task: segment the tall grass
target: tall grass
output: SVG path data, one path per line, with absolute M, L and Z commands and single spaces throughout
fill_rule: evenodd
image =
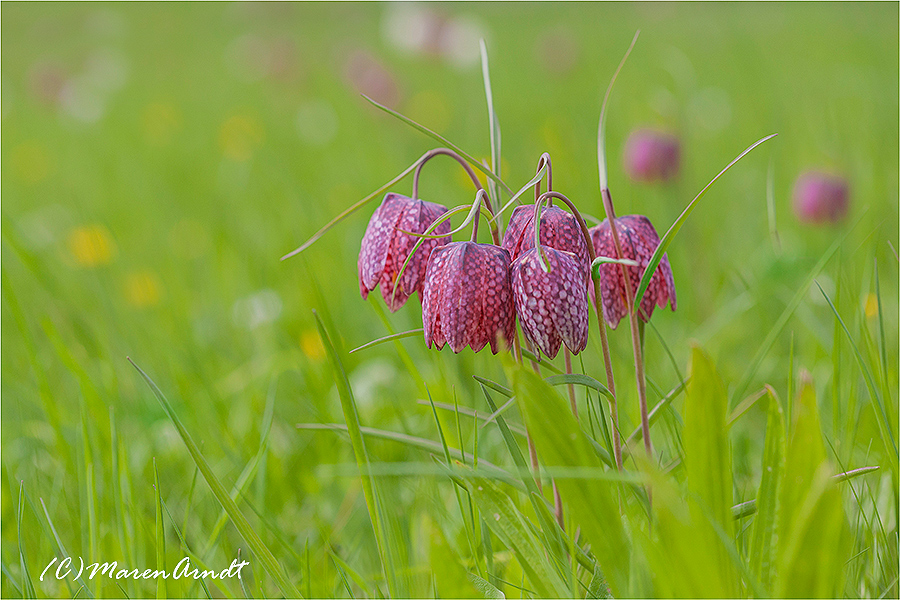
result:
M 2 359 L 0 597 L 462 597 L 787 596 L 896 597 L 898 593 L 898 259 L 898 14 L 896 5 L 799 4 L 695 6 L 627 4 L 429 5 L 429 9 L 478 22 L 490 50 L 466 63 L 407 52 L 384 34 L 397 7 L 386 5 L 3 5 L 2 52 Z M 637 395 L 630 377 L 631 343 L 622 329 L 609 333 L 626 469 L 616 472 L 600 344 L 595 329 L 571 376 L 545 358 L 541 376 L 487 353 L 428 352 L 414 331 L 422 326 L 415 300 L 390 315 L 379 298 L 359 299 L 353 264 L 377 188 L 408 193 L 410 164 L 438 142 L 370 105 L 358 92 L 422 125 L 468 155 L 500 207 L 527 181 L 541 152 L 552 153 L 556 185 L 588 215 L 601 213 L 595 162 L 598 96 L 637 27 L 643 32 L 611 99 L 605 154 L 619 214 L 645 213 L 664 230 L 743 142 L 777 130 L 780 136 L 741 161 L 706 194 L 667 249 L 678 289 L 679 311 L 655 314 L 644 347 L 653 459 L 643 455 Z M 619 157 L 629 130 L 645 124 L 674 127 L 685 143 L 682 176 L 670 186 L 643 187 L 626 179 Z M 49 562 L 69 556 L 153 569 L 189 557 L 193 566 L 220 570 L 237 558 L 250 561 L 241 580 L 143 581 L 40 576 Z M 830 229 L 803 226 L 790 213 L 791 184 L 801 169 L 820 164 L 844 171 L 853 186 L 847 221 Z M 437 160 L 421 183 L 421 197 L 451 206 L 472 200 L 465 181 Z M 360 199 L 369 199 L 289 261 L 278 260 Z M 359 89 L 352 76 L 360 68 L 389 77 L 384 87 Z M 528 464 L 525 427 L 535 442 L 543 487 Z M 574 384 L 579 420 L 557 387 Z M 556 520 L 551 477 L 562 497 L 562 526 Z M 48 101 L 58 72 L 66 92 Z M 153 379 L 128 365 L 132 356 Z

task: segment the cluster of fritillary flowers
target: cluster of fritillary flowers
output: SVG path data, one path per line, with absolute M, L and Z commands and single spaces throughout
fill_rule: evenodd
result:
M 419 297 L 425 346 L 439 350 L 447 346 L 456 354 L 469 347 L 473 352 L 511 350 L 520 364 L 527 357 L 537 372 L 543 355 L 553 360 L 563 348 L 572 410 L 577 415 L 571 359 L 588 346 L 590 307 L 594 306 L 606 374 L 606 394 L 609 401 L 616 466 L 623 469 L 615 386 L 607 333 L 627 317 L 631 337 L 644 448 L 652 454 L 644 370 L 642 322 L 648 322 L 656 308 L 677 307 L 673 273 L 665 251 L 671 239 L 709 186 L 747 153 L 774 135 L 758 140 L 727 166 L 693 199 L 662 239 L 646 215 L 616 215 L 606 176 L 604 129 L 606 109 L 614 75 L 601 108 L 598 136 L 598 162 L 600 169 L 600 198 L 607 218 L 589 228 L 574 202 L 553 188 L 550 155 L 541 154 L 534 177 L 515 193 L 489 168 L 446 147 L 430 150 L 388 184 L 338 216 L 285 258 L 301 253 L 337 222 L 386 191 L 380 206 L 373 212 L 361 242 L 358 264 L 359 287 L 364 300 L 377 287 L 391 313 L 400 310 L 413 295 Z M 634 182 L 664 184 L 677 178 L 681 159 L 680 141 L 674 134 L 641 128 L 630 137 L 624 150 L 624 170 Z M 476 190 L 474 201 L 447 208 L 448 201 L 432 202 L 419 198 L 419 180 L 424 165 L 436 156 L 450 156 L 464 168 Z M 795 208 L 807 221 L 832 222 L 846 212 L 846 186 L 842 180 L 811 173 L 795 189 Z M 486 51 L 482 42 L 482 63 L 491 122 L 492 163 L 500 164 L 499 127 L 493 115 Z M 413 170 L 412 192 L 409 196 L 388 190 Z M 490 229 L 490 242 L 478 242 L 478 227 L 483 218 Z M 376 106 L 424 131 L 428 130 L 400 114 L 367 98 Z M 518 201 L 511 213 L 504 233 L 501 228 L 504 211 Z M 511 195 L 506 205 L 499 207 L 501 186 Z M 450 218 L 466 213 L 465 220 L 453 230 Z M 490 177 L 490 194 L 474 170 Z M 523 203 L 521 197 L 533 188 L 534 202 Z M 469 239 L 454 238 L 471 225 Z M 530 452 L 534 469 L 537 458 Z
M 632 296 L 660 240 L 646 216 L 630 215 L 614 219 L 622 242 L 621 255 L 613 244 L 608 219 L 589 230 L 575 207 L 564 195 L 550 191 L 543 195 L 535 187 L 535 202 L 514 208 L 501 242 L 495 230 L 494 243 L 477 243 L 477 216 L 473 217 L 471 241 L 453 241 L 447 207 L 413 197 L 388 192 L 372 216 L 362 240 L 358 263 L 360 289 L 364 298 L 378 286 L 391 312 L 399 309 L 414 293 L 420 296 L 425 344 L 430 348 L 449 347 L 455 353 L 468 346 L 476 353 L 489 346 L 494 353 L 513 344 L 518 320 L 528 347 L 553 359 L 563 345 L 574 355 L 587 348 L 590 299 L 602 307 L 602 315 L 613 329 L 627 312 L 624 269 L 628 269 Z M 655 306 L 675 305 L 674 279 L 668 260 L 664 254 L 640 303 L 640 318 L 648 320 Z M 469 214 L 476 214 L 484 206 L 491 217 L 495 216 L 483 189 L 474 177 L 479 192 Z M 599 265 L 597 287 L 591 277 L 591 261 L 598 256 L 613 260 Z M 563 199 L 570 211 L 553 205 L 554 199 Z M 549 156 L 545 154 L 539 163 L 549 170 Z

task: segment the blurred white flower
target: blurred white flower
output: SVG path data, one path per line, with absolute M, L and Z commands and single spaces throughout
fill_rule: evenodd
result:
M 260 326 L 274 321 L 281 315 L 283 303 L 278 293 L 271 289 L 266 288 L 238 300 L 232 306 L 232 316 L 236 325 L 252 330 Z
M 480 56 L 479 40 L 485 37 L 484 28 L 479 20 L 467 15 L 450 18 L 428 5 L 402 2 L 389 4 L 382 23 L 382 34 L 385 40 L 400 50 L 420 55 L 440 57 L 457 67 L 466 68 L 478 62 Z

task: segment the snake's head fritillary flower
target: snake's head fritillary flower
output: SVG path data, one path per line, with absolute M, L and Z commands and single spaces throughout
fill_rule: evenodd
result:
M 637 293 L 637 288 L 652 255 L 660 242 L 659 236 L 647 217 L 640 215 L 627 215 L 616 219 L 616 225 L 622 247 L 623 258 L 637 262 L 640 266 L 627 266 L 632 294 Z M 602 307 L 604 318 L 612 328 L 616 328 L 620 320 L 628 314 L 624 279 L 621 265 L 606 263 L 599 266 Z M 676 295 L 672 270 L 666 254 L 664 254 L 640 303 L 639 317 L 645 321 L 649 320 L 656 306 L 663 308 L 670 301 L 672 310 L 676 310 Z M 597 256 L 616 258 L 617 254 L 608 219 L 589 230 Z M 592 300 L 596 302 L 592 285 L 590 291 Z
M 795 213 L 800 221 L 813 224 L 834 223 L 839 221 L 846 215 L 848 208 L 848 185 L 845 179 L 835 175 L 816 171 L 809 171 L 798 177 L 793 190 L 793 205 Z
M 646 129 L 633 132 L 629 137 L 626 143 L 624 153 L 624 168 L 629 177 L 635 181 L 648 183 L 669 181 L 677 175 L 680 165 L 680 146 L 678 138 L 671 134 Z
M 367 298 L 369 293 L 380 285 L 382 295 L 390 310 L 395 313 L 414 292 L 421 292 L 428 258 L 433 249 L 450 242 L 451 236 L 434 239 L 425 239 L 410 261 L 400 280 L 394 296 L 394 287 L 399 272 L 419 238 L 403 232 L 423 233 L 433 222 L 448 210 L 439 204 L 416 200 L 396 193 L 388 193 L 370 220 L 362 240 L 358 263 L 360 290 L 363 298 Z M 449 220 L 437 226 L 434 235 L 449 234 L 451 226 Z
M 580 225 L 574 215 L 558 207 L 551 206 L 542 208 L 540 228 L 540 243 L 549 247 L 572 253 L 587 265 L 590 263 L 588 249 Z M 501 245 L 508 251 L 512 260 L 516 260 L 523 253 L 534 248 L 534 205 L 524 205 L 516 208 L 512 214 Z
M 446 343 L 456 354 L 468 345 L 476 353 L 489 343 L 494 354 L 498 353 L 498 342 L 501 337 L 510 343 L 515 333 L 515 314 L 510 281 L 510 261 L 508 252 L 496 246 L 466 241 L 449 243 L 434 249 L 428 261 L 422 294 L 422 309 L 425 343 L 430 348 L 434 345 L 440 350 Z
M 527 338 L 542 352 L 550 358 L 555 358 L 563 342 L 574 355 L 580 352 L 586 347 L 588 335 L 588 303 L 585 282 L 589 272 L 588 264 L 571 253 L 541 245 L 550 271 L 545 271 L 537 249 L 533 248 L 521 254 L 511 265 L 511 274 L 513 294 L 516 310 Z

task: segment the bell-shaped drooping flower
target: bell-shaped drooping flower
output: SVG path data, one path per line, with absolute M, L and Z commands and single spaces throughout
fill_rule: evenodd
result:
M 809 171 L 798 177 L 793 190 L 793 205 L 794 211 L 800 221 L 812 224 L 837 223 L 846 215 L 848 207 L 848 185 L 846 180 L 838 176 L 818 171 Z
M 451 236 L 434 239 L 425 239 L 413 256 L 402 276 L 394 294 L 394 287 L 399 273 L 413 248 L 420 238 L 403 232 L 424 233 L 433 222 L 448 210 L 442 205 L 413 199 L 399 194 L 388 193 L 370 220 L 362 240 L 358 263 L 360 290 L 363 298 L 367 298 L 370 291 L 380 285 L 382 295 L 390 310 L 395 313 L 414 292 L 421 292 L 428 258 L 433 249 L 450 242 Z M 448 234 L 451 226 L 449 219 L 436 228 L 433 235 Z
M 501 337 L 510 343 L 515 333 L 515 316 L 509 273 L 510 261 L 508 252 L 497 246 L 466 241 L 449 243 L 433 250 L 428 262 L 422 294 L 422 311 L 425 342 L 430 349 L 434 344 L 440 350 L 446 343 L 456 354 L 468 345 L 477 353 L 489 343 L 494 354 L 498 353 L 498 342 Z
M 574 215 L 558 207 L 542 207 L 540 230 L 540 243 L 549 247 L 572 253 L 587 265 L 590 263 L 588 249 L 580 225 Z M 523 253 L 534 248 L 534 205 L 524 205 L 515 208 L 511 216 L 501 245 L 510 253 L 511 260 L 515 260 Z
M 638 286 L 651 257 L 660 242 L 659 236 L 647 217 L 640 215 L 629 215 L 616 218 L 617 230 L 622 247 L 623 258 L 637 262 L 640 266 L 626 266 L 630 279 L 632 296 L 636 294 Z M 624 277 L 621 264 L 607 263 L 599 266 L 600 285 L 604 318 L 612 328 L 616 328 L 620 320 L 628 314 Z M 666 254 L 664 254 L 640 303 L 639 317 L 645 321 L 649 320 L 655 307 L 663 308 L 670 301 L 672 310 L 676 310 L 676 295 L 672 271 Z M 597 256 L 618 258 L 608 219 L 589 230 Z M 590 292 L 592 301 L 596 302 L 592 286 Z
M 574 355 L 586 348 L 589 322 L 587 291 L 585 283 L 589 270 L 588 264 L 571 253 L 541 245 L 550 271 L 545 270 L 537 249 L 533 248 L 521 254 L 511 265 L 512 287 L 516 310 L 526 336 L 538 349 L 550 358 L 555 358 L 563 342 Z
M 632 132 L 626 143 L 624 153 L 624 168 L 629 177 L 635 181 L 648 183 L 655 182 L 665 182 L 674 178 L 678 173 L 680 165 L 680 145 L 678 139 L 674 135 L 653 130 L 645 129 Z

